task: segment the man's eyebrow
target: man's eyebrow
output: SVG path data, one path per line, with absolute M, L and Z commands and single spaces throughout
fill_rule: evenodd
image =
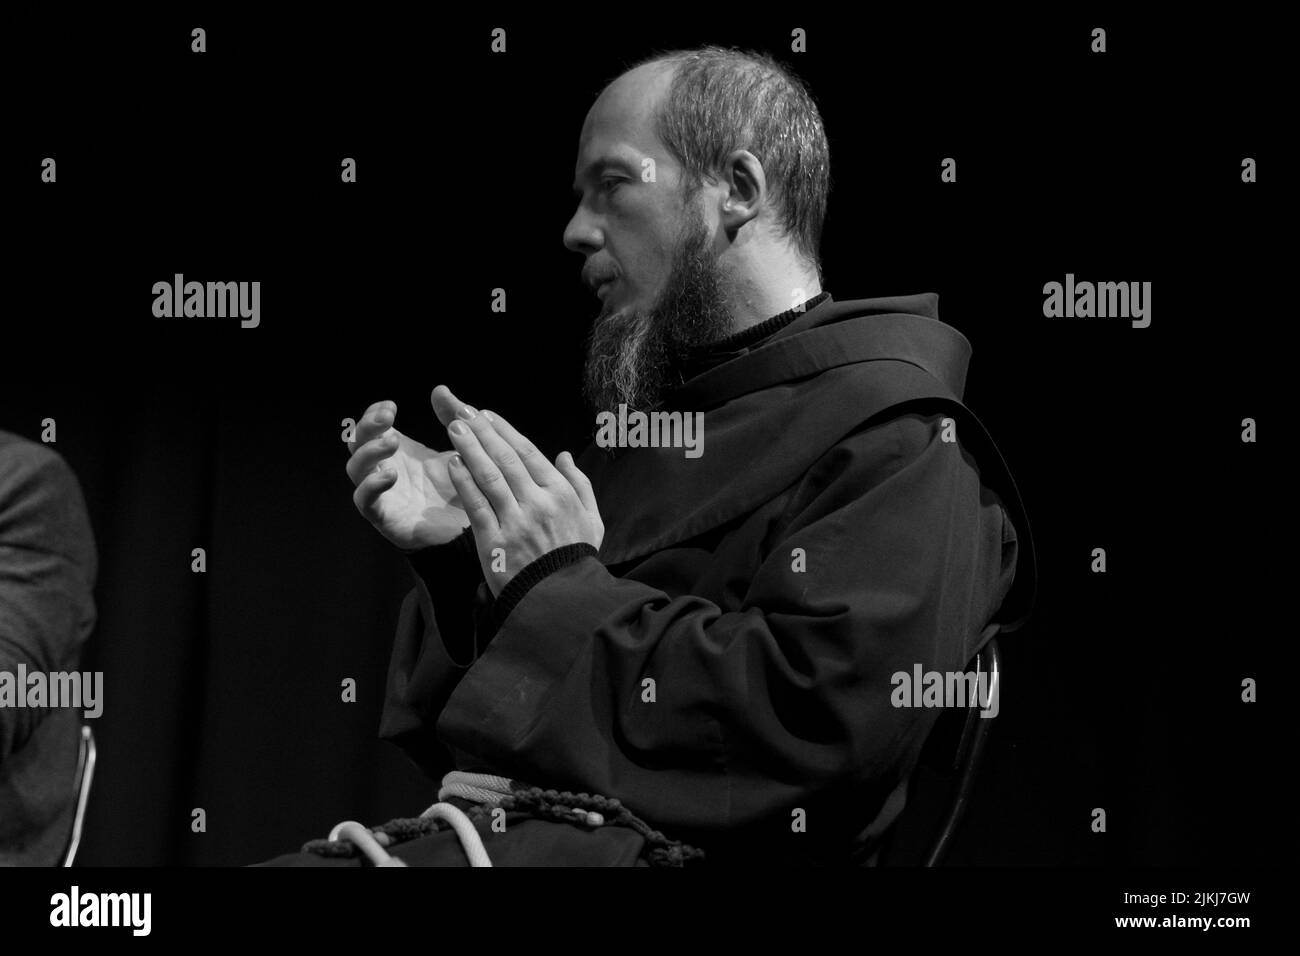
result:
M 633 165 L 628 161 L 618 156 L 605 156 L 596 159 L 589 163 L 571 186 L 572 193 L 579 198 L 582 194 L 582 181 L 593 178 L 595 174 L 607 168 L 616 168 L 621 171 L 629 174 L 633 172 Z

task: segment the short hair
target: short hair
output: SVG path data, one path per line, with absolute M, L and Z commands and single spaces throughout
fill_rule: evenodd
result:
M 676 70 L 656 117 L 656 132 L 686 174 L 688 196 L 720 171 L 729 152 L 746 148 L 760 161 L 777 212 L 778 227 L 821 276 L 820 244 L 830 186 L 829 149 L 819 109 L 803 82 L 771 57 L 760 53 L 712 45 L 694 49 L 668 51 L 654 54 L 628 68 L 664 62 Z

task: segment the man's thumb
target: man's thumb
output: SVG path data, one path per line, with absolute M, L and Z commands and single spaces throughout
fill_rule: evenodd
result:
M 456 413 L 462 404 L 445 385 L 439 385 L 431 392 L 431 405 L 437 418 L 444 427 L 449 425 L 456 417 Z

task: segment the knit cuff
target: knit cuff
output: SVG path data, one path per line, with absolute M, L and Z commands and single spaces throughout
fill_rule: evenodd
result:
M 496 598 L 491 610 L 492 622 L 498 629 L 515 607 L 532 588 L 554 572 L 573 564 L 588 556 L 596 557 L 599 551 L 589 543 L 580 542 L 559 547 L 534 560 L 511 579 Z

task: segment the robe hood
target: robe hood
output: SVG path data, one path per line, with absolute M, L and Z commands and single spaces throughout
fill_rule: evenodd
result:
M 599 448 L 593 441 L 577 462 L 593 483 L 606 531 L 598 556 L 605 565 L 617 565 L 678 544 L 753 511 L 798 481 L 823 454 L 861 427 L 911 412 L 944 411 L 956 420 L 959 443 L 976 459 L 982 482 L 999 495 L 1015 526 L 1020 548 L 1013 586 L 993 620 L 1006 632 L 1022 626 L 1032 608 L 1037 584 L 1036 559 L 1028 519 L 1008 467 L 984 426 L 962 402 L 972 347 L 961 332 L 937 318 L 937 293 L 835 302 L 830 296 L 756 347 L 673 388 L 656 410 L 703 414 L 702 453 L 687 459 L 682 448 Z

